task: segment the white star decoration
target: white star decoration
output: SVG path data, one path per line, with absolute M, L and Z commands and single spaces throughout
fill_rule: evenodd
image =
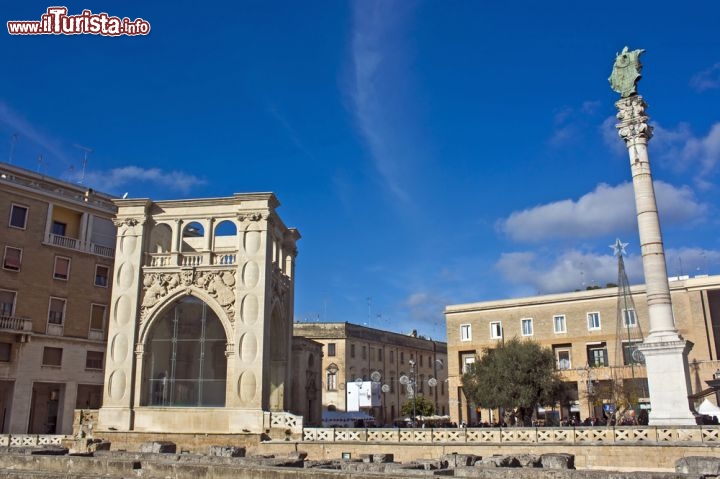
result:
M 626 254 L 625 248 L 627 247 L 629 243 L 624 243 L 618 238 L 614 244 L 608 247 L 612 248 L 615 256 L 625 256 Z

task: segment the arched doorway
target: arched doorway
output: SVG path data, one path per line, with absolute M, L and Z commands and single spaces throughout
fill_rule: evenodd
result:
M 143 371 L 144 394 L 142 404 L 146 406 L 177 407 L 216 407 L 225 405 L 225 399 L 227 364 L 225 353 L 227 341 L 223 327 L 218 317 L 208 305 L 196 297 L 187 296 L 179 300 L 154 323 L 146 341 Z

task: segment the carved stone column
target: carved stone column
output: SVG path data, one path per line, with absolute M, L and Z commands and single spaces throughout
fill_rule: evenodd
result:
M 651 425 L 694 424 L 694 418 L 689 409 L 688 395 L 691 390 L 687 362 L 687 354 L 693 344 L 682 339 L 675 327 L 662 238 L 647 148 L 648 141 L 652 136 L 652 128 L 645 113 L 647 105 L 641 96 L 632 94 L 616 102 L 619 134 L 628 148 L 635 198 L 638 226 L 646 288 L 650 329 L 648 336 L 639 348 L 645 356 L 651 407 L 649 418 Z

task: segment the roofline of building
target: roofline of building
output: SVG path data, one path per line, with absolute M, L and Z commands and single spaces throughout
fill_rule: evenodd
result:
M 329 326 L 333 326 L 337 329 L 342 329 L 345 338 L 349 336 L 348 331 L 353 330 L 357 332 L 361 332 L 368 334 L 378 333 L 378 332 L 406 340 L 413 340 L 438 344 L 447 346 L 446 342 L 423 337 L 414 336 L 407 334 L 398 333 L 386 330 L 374 328 L 349 322 L 297 322 L 295 326 L 309 325 L 313 326 L 318 325 Z M 322 339 L 331 339 L 330 337 Z
M 266 203 L 261 209 L 268 208 L 270 217 L 280 226 L 290 232 L 295 240 L 299 240 L 301 235 L 297 228 L 287 226 L 275 210 L 281 205 L 275 194 L 271 192 L 252 192 L 250 193 L 236 193 L 232 196 L 186 199 L 155 200 L 148 198 L 115 198 L 114 202 L 118 208 L 125 207 L 143 207 L 150 210 L 154 207 L 162 210 L 172 208 L 184 208 L 189 209 L 210 207 L 223 205 L 228 206 L 237 205 L 238 209 L 232 214 L 249 213 L 255 213 L 259 209 L 257 205 L 245 205 L 241 203 L 260 201 Z M 194 213 L 190 210 L 182 215 L 189 218 L 194 218 Z
M 611 298 L 617 297 L 618 287 L 610 287 L 590 290 L 561 293 L 509 299 L 486 301 L 446 306 L 444 313 L 447 316 L 454 314 L 477 311 L 499 309 L 510 307 L 572 302 L 587 300 L 594 300 L 607 297 Z M 700 275 L 693 278 L 682 276 L 669 282 L 670 291 L 683 289 L 692 290 L 704 289 L 710 286 L 720 287 L 720 275 Z M 630 290 L 632 294 L 643 294 L 646 290 L 645 284 L 631 286 Z
M 117 196 L 95 190 L 89 185 L 78 183 L 73 183 L 37 172 L 32 171 L 9 163 L 0 162 L 0 179 L 9 186 L 32 193 L 61 198 L 69 203 L 75 203 L 99 210 L 115 212 L 116 208 L 113 202 Z

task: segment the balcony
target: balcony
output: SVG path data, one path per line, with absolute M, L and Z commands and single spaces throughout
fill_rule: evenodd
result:
M 168 268 L 187 267 L 210 266 L 224 266 L 237 265 L 237 252 L 233 251 L 229 252 L 210 252 L 200 253 L 196 252 L 186 253 L 147 253 L 146 256 L 145 266 L 153 268 Z
M 84 242 L 74 238 L 49 233 L 44 244 L 49 244 L 55 246 L 109 258 L 114 258 L 114 248 L 99 245 L 89 242 Z
M 6 315 L 0 315 L 0 332 L 9 333 L 18 333 L 18 339 L 21 343 L 27 341 L 27 337 L 33 334 L 32 331 L 32 320 L 28 318 L 24 318 Z

